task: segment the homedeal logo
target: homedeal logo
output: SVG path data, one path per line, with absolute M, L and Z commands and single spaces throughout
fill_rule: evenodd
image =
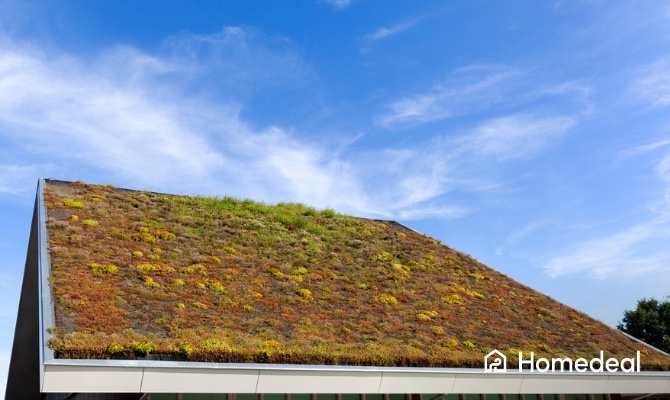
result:
M 525 358 L 522 352 L 519 352 L 518 358 L 519 362 L 519 372 L 600 372 L 640 372 L 640 352 L 636 351 L 636 357 L 626 358 L 619 360 L 615 358 L 604 359 L 604 352 L 600 350 L 600 357 L 593 358 L 590 360 L 583 358 L 578 358 L 574 360 L 568 357 L 547 359 L 543 357 L 535 359 L 534 352 L 530 351 L 530 358 Z M 507 372 L 507 357 L 496 348 L 485 356 L 484 361 L 484 365 L 485 372 Z

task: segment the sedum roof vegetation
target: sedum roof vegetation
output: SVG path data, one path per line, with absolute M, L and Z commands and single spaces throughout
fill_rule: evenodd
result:
M 670 358 L 650 349 L 582 313 L 557 302 L 432 239 L 391 222 L 363 219 L 293 203 L 269 205 L 249 200 L 158 194 L 76 182 L 47 181 L 44 192 L 51 266 L 50 285 L 53 293 L 56 321 L 49 344 L 57 358 L 92 359 L 137 359 L 344 365 L 458 367 L 482 367 L 484 355 L 495 348 L 505 352 L 513 365 L 519 351 L 533 351 L 537 357 L 596 357 L 602 349 L 607 357 L 631 357 L 641 350 L 643 369 L 670 369 Z

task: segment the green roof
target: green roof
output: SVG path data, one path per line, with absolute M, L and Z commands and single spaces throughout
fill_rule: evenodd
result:
M 670 369 L 670 358 L 575 310 L 521 284 L 438 241 L 395 223 L 358 218 L 294 203 L 270 205 L 250 200 L 172 195 L 50 180 L 44 189 L 51 268 L 50 280 L 56 321 L 49 344 L 57 358 L 92 359 L 144 359 L 237 362 L 395 366 L 482 367 L 484 355 L 495 348 L 507 354 L 513 366 L 518 351 L 534 351 L 537 356 L 597 357 L 602 349 L 608 357 L 632 357 L 639 349 L 645 369 Z

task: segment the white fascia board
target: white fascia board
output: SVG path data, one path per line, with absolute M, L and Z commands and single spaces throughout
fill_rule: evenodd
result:
M 457 374 L 452 372 L 425 372 L 421 373 L 411 372 L 387 371 L 382 373 L 381 381 L 378 393 L 449 393 L 453 391 L 454 384 Z
M 521 388 L 520 393 L 553 393 L 576 394 L 580 393 L 584 394 L 589 393 L 620 393 L 620 391 L 614 392 L 607 392 L 607 385 L 609 377 L 607 374 L 563 374 L 559 373 L 548 375 L 545 373 L 537 373 L 535 374 L 528 374 L 524 377 Z M 664 379 L 670 379 L 669 376 Z
M 462 373 L 457 375 L 452 392 L 455 393 L 522 393 L 522 386 L 525 378 L 525 374 L 501 373 L 485 373 L 479 369 L 479 373 Z
M 609 379 L 607 383 L 607 390 L 610 392 L 617 392 L 621 393 L 625 392 L 634 393 L 668 393 L 669 391 L 668 385 L 670 381 L 667 377 L 653 376 L 644 376 L 639 377 L 633 376 L 621 376 L 616 379 Z
M 670 393 L 670 372 L 612 373 L 532 373 L 528 372 L 488 373 L 480 369 L 325 366 L 313 365 L 232 364 L 164 361 L 82 360 L 51 360 L 45 364 L 42 392 L 130 392 L 147 393 L 174 392 L 183 393 L 524 393 L 640 393 L 645 392 Z
M 144 372 L 144 368 L 122 367 L 94 367 L 63 365 L 46 365 L 44 369 L 44 374 L 42 382 L 42 392 L 61 393 L 68 393 L 72 392 L 83 393 L 127 393 L 140 392 Z
M 251 369 L 215 369 L 193 368 L 145 368 L 144 377 L 139 391 L 145 393 L 195 393 L 199 392 L 216 393 L 256 393 L 259 377 L 259 371 Z
M 382 376 L 382 371 L 344 371 L 322 370 L 305 371 L 275 370 L 261 370 L 259 376 L 256 392 L 261 393 L 379 393 Z

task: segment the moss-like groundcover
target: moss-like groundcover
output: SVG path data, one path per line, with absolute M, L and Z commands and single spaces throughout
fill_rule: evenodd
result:
M 269 205 L 249 200 L 168 195 L 117 189 L 109 186 L 47 181 L 44 196 L 47 209 L 51 274 L 50 283 L 55 299 L 56 326 L 48 329 L 53 336 L 49 343 L 58 358 L 142 358 L 220 362 L 244 362 L 408 366 L 481 367 L 484 355 L 494 347 L 507 353 L 513 364 L 519 351 L 534 351 L 537 356 L 595 357 L 604 349 L 608 357 L 631 357 L 639 349 L 646 369 L 670 369 L 670 358 L 647 349 L 615 330 L 545 296 L 428 237 L 395 224 L 342 215 L 330 209 L 318 210 L 297 203 Z

